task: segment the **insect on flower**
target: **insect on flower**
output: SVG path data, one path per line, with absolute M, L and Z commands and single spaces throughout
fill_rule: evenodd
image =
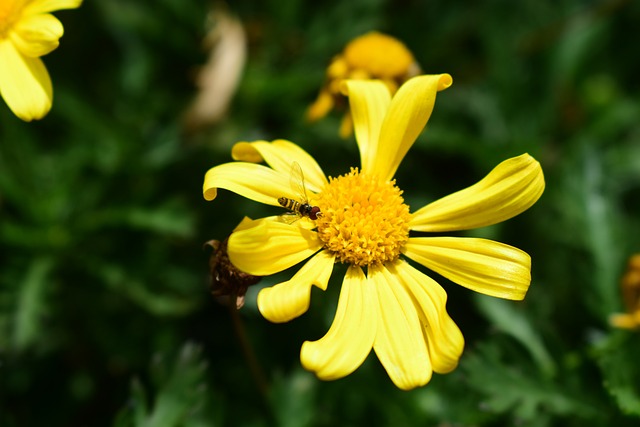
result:
M 302 170 L 298 162 L 293 162 L 291 168 L 290 182 L 291 188 L 298 197 L 300 201 L 299 201 L 285 197 L 278 198 L 279 204 L 297 215 L 294 219 L 288 222 L 293 222 L 301 217 L 307 217 L 312 220 L 316 220 L 321 215 L 320 208 L 309 204 Z

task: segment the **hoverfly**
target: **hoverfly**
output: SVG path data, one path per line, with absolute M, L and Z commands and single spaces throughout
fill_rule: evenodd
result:
M 298 216 L 292 222 L 301 217 L 307 217 L 315 221 L 321 214 L 319 206 L 311 206 L 308 202 L 308 198 L 304 181 L 304 176 L 301 167 L 297 162 L 293 162 L 291 167 L 290 184 L 293 191 L 298 197 L 300 201 L 284 197 L 278 198 L 278 204 L 296 214 Z

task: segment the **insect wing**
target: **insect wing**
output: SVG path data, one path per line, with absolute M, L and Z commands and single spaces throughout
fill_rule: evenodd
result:
M 301 167 L 298 162 L 293 162 L 291 168 L 290 181 L 290 185 L 292 190 L 298 199 L 297 201 L 304 204 L 308 202 L 308 198 L 305 185 L 303 172 Z
M 300 215 L 294 212 L 287 212 L 283 214 L 278 216 L 278 221 L 290 225 L 294 223 L 300 219 L 301 217 Z

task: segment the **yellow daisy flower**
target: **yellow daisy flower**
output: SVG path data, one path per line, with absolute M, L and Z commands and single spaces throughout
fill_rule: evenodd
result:
M 623 301 L 626 309 L 626 313 L 618 313 L 611 315 L 609 321 L 612 326 L 623 329 L 636 329 L 640 328 L 640 254 L 635 254 L 629 258 L 627 270 L 621 281 L 621 288 L 623 296 Z
M 334 58 L 327 69 L 325 82 L 316 100 L 307 111 L 307 121 L 314 122 L 324 117 L 336 106 L 341 107 L 346 103 L 345 98 L 340 89 L 342 81 L 346 79 L 376 79 L 382 81 L 393 94 L 401 84 L 411 77 L 420 74 L 420 68 L 412 54 L 404 44 L 395 38 L 378 32 L 372 31 L 354 39 L 346 46 L 342 53 Z M 344 138 L 350 136 L 353 131 L 353 120 L 348 110 L 343 118 L 339 133 Z
M 78 8 L 83 0 L 1 0 L 0 8 L 0 94 L 14 114 L 25 121 L 43 118 L 49 111 L 52 103 L 52 84 L 46 68 L 40 58 L 58 47 L 60 38 L 63 34 L 63 27 L 59 20 L 49 13 L 56 10 Z
M 312 285 L 325 290 L 335 262 L 348 264 L 333 324 L 322 339 L 303 343 L 300 356 L 303 366 L 325 380 L 341 378 L 357 369 L 373 349 L 392 380 L 399 388 L 408 390 L 426 384 L 434 372 L 447 373 L 456 367 L 464 346 L 462 333 L 446 312 L 446 294 L 441 286 L 407 262 L 408 258 L 467 288 L 489 295 L 516 300 L 523 299 L 530 283 L 530 258 L 525 252 L 504 244 L 479 238 L 461 237 L 412 237 L 409 231 L 436 232 L 471 229 L 501 222 L 526 210 L 541 196 L 545 185 L 539 162 L 526 154 L 504 161 L 478 183 L 427 205 L 411 213 L 393 179 L 396 169 L 430 117 L 437 93 L 451 85 L 453 79 L 447 74 L 414 77 L 404 84 L 392 98 L 386 85 L 377 81 L 345 81 L 345 92 L 349 95 L 362 166 L 336 178 L 327 179 L 316 161 L 297 145 L 285 140 L 242 142 L 233 146 L 232 155 L 238 162 L 219 165 L 206 172 L 203 189 L 205 199 L 214 200 L 218 188 L 224 188 L 259 202 L 278 207 L 278 198 L 299 198 L 290 184 L 291 162 L 299 164 L 304 172 L 311 205 L 319 207 L 320 213 L 315 221 L 306 216 L 291 224 L 272 217 L 254 220 L 231 234 L 228 243 L 228 252 L 232 263 L 241 270 L 257 276 L 272 275 L 310 258 L 290 280 L 259 291 L 258 306 L 264 317 L 273 322 L 287 322 L 308 310 Z M 270 167 L 255 164 L 264 160 Z

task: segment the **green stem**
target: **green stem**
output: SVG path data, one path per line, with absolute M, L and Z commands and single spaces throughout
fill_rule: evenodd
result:
M 228 307 L 230 312 L 235 331 L 239 341 L 247 364 L 258 389 L 264 400 L 266 407 L 270 407 L 269 403 L 268 392 L 269 388 L 267 380 L 254 351 L 245 329 L 244 324 L 237 308 L 236 307 L 236 295 L 230 295 Z

